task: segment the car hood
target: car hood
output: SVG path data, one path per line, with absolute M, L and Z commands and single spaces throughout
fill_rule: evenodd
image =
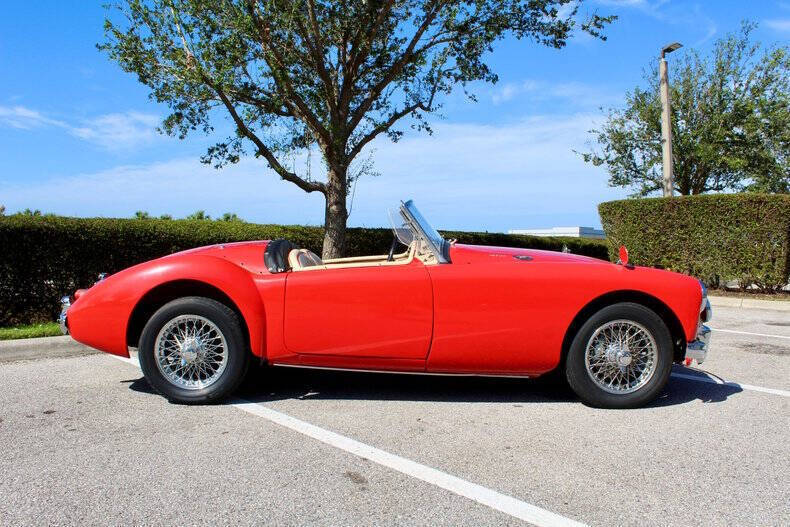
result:
M 590 257 L 560 252 L 541 250 L 516 248 L 453 244 L 450 251 L 451 261 L 455 263 L 483 263 L 487 264 L 504 263 L 515 263 L 526 261 L 562 263 L 584 263 L 589 264 L 612 265 L 610 262 Z

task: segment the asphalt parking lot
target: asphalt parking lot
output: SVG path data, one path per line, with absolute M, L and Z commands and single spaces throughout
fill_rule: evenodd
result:
M 578 402 L 567 387 L 549 380 L 532 380 L 347 373 L 281 368 L 254 372 L 235 400 L 223 405 L 190 407 L 175 405 L 152 393 L 133 361 L 125 362 L 104 354 L 0 363 L 0 525 L 61 524 L 474 525 L 557 525 L 577 523 L 593 525 L 790 525 L 790 312 L 719 307 L 714 310 L 712 348 L 709 360 L 699 368 L 676 368 L 665 393 L 649 408 L 620 411 L 590 409 Z

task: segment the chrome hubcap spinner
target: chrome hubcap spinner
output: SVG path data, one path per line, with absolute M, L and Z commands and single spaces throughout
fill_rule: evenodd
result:
M 156 337 L 154 353 L 158 369 L 169 382 L 180 388 L 194 390 L 205 388 L 215 383 L 221 376 L 227 365 L 228 356 L 226 340 L 219 327 L 207 318 L 197 315 L 180 315 L 167 322 L 162 328 Z
M 650 331 L 639 323 L 629 320 L 614 320 L 604 324 L 595 331 L 588 342 L 585 351 L 585 366 L 588 375 L 598 387 L 609 393 L 618 394 L 633 393 L 649 382 L 658 367 L 658 347 Z

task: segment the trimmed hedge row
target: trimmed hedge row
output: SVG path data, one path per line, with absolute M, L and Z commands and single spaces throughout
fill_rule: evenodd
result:
M 59 312 L 59 299 L 62 294 L 92 284 L 100 272 L 116 272 L 132 265 L 178 251 L 205 245 L 235 241 L 285 238 L 302 247 L 306 247 L 320 254 L 324 229 L 317 227 L 265 225 L 231 221 L 77 218 L 46 216 L 13 215 L 0 218 L 0 327 L 53 320 Z M 458 239 L 460 243 L 525 247 L 560 251 L 566 245 L 571 252 L 607 259 L 606 246 L 599 242 L 569 238 L 541 238 L 492 233 L 444 232 L 445 237 Z M 349 256 L 387 253 L 393 233 L 388 229 L 352 228 L 347 235 Z
M 743 193 L 625 200 L 606 202 L 599 205 L 599 211 L 607 239 L 611 258 L 615 259 L 621 243 L 628 248 L 631 262 L 639 265 L 658 266 L 696 276 L 712 287 L 720 287 L 730 280 L 738 280 L 743 288 L 754 285 L 765 291 L 772 291 L 787 285 L 790 275 L 790 195 L 778 195 Z

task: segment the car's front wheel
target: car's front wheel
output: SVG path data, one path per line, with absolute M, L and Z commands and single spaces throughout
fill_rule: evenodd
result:
M 598 311 L 580 328 L 572 342 L 566 361 L 566 376 L 572 389 L 588 405 L 604 408 L 632 408 L 642 406 L 655 398 L 667 383 L 671 369 L 673 348 L 671 335 L 664 321 L 653 311 L 642 305 L 628 302 L 609 306 Z
M 143 373 L 151 386 L 172 401 L 184 403 L 206 403 L 222 399 L 234 391 L 243 379 L 248 363 L 248 354 L 240 323 L 235 312 L 220 302 L 202 297 L 185 297 L 169 302 L 154 313 L 143 330 L 139 341 L 138 356 Z

